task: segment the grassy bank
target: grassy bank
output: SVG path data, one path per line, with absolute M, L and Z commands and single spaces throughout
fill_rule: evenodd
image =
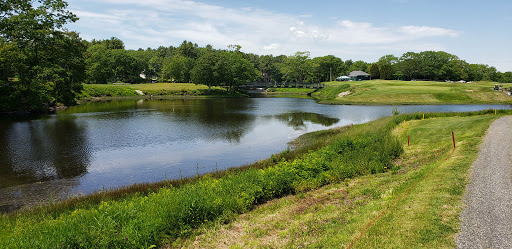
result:
M 337 104 L 384 104 L 388 105 L 409 104 L 496 104 L 500 103 L 505 104 L 512 104 L 512 98 L 501 92 L 491 90 L 494 86 L 495 82 L 477 82 L 461 84 L 462 83 L 452 83 L 428 81 L 400 81 L 372 80 L 370 81 L 334 82 L 326 83 L 327 87 L 313 94 L 314 97 L 320 100 L 320 103 Z M 337 96 L 343 89 L 334 92 L 334 88 L 339 88 L 347 84 L 351 84 L 348 89 L 352 94 L 342 97 Z M 502 84 L 504 87 L 509 88 L 512 84 Z
M 306 88 L 269 88 L 265 94 L 274 95 L 283 95 L 287 94 L 298 95 L 308 95 L 316 91 L 316 89 Z
M 401 146 L 391 135 L 390 127 L 385 119 L 373 124 L 371 129 L 364 125 L 351 128 L 340 134 L 336 134 L 328 145 L 316 143 L 319 148 L 288 160 L 272 161 L 268 166 L 249 167 L 245 170 L 226 174 L 220 179 L 208 175 L 192 183 L 177 187 L 164 187 L 156 192 L 145 195 L 137 194 L 118 200 L 108 201 L 78 209 L 64 209 L 47 212 L 25 213 L 3 217 L 0 227 L 0 248 L 10 248 L 57 247 L 61 245 L 68 247 L 131 247 L 135 248 L 148 247 L 186 236 L 197 227 L 211 221 L 228 220 L 236 214 L 243 213 L 251 209 L 256 205 L 275 198 L 316 188 L 323 185 L 359 175 L 386 171 L 391 165 L 391 160 L 400 154 Z
M 225 89 L 218 87 L 212 87 L 211 92 L 208 92 L 208 87 L 205 85 L 197 85 L 190 83 L 155 83 L 153 84 L 127 84 L 123 85 L 103 84 L 84 84 L 84 89 L 80 98 L 85 99 L 107 97 L 130 97 L 141 96 L 136 90 L 142 91 L 145 95 L 162 96 L 205 96 L 209 95 L 218 96 L 228 96 L 229 94 Z
M 501 92 L 492 90 L 496 82 L 476 82 L 464 84 L 428 81 L 402 81 L 370 80 L 372 81 L 332 82 L 325 83 L 326 87 L 320 90 L 304 88 L 271 88 L 267 90 L 267 95 L 275 97 L 305 97 L 309 95 L 324 104 L 353 104 L 388 105 L 411 104 L 512 104 L 512 98 Z M 187 83 L 156 83 L 151 84 L 109 85 L 95 85 L 85 84 L 81 99 L 88 99 L 102 97 L 131 97 L 140 96 L 135 90 L 142 91 L 145 95 L 162 96 L 232 96 L 224 88 L 214 87 L 209 94 L 207 86 Z M 341 97 L 337 95 L 350 90 L 350 95 Z M 512 87 L 511 83 L 502 85 L 507 88 Z M 241 96 L 239 93 L 234 96 Z
M 199 248 L 301 248 L 305 247 L 340 248 L 347 248 L 352 244 L 353 248 L 455 248 L 454 237 L 459 227 L 458 215 L 462 207 L 461 200 L 468 177 L 469 169 L 478 152 L 478 147 L 487 128 L 496 117 L 492 114 L 471 116 L 448 114 L 442 114 L 443 118 L 430 115 L 424 121 L 419 117 L 406 116 L 405 128 L 402 122 L 393 129 L 393 134 L 404 143 L 405 152 L 395 164 L 391 171 L 348 179 L 342 182 L 331 184 L 316 190 L 289 196 L 271 201 L 240 217 L 230 224 L 215 223 L 200 229 L 189 238 L 175 242 L 171 247 Z M 451 155 L 453 148 L 451 134 L 453 130 L 456 136 L 457 148 Z M 409 134 L 411 138 L 410 146 L 406 146 Z
M 447 195 L 449 205 L 462 194 L 464 184 L 460 181 L 445 181 L 446 177 L 453 177 L 464 180 L 468 165 L 475 153 L 480 137 L 494 117 L 493 115 L 459 114 L 436 114 L 435 117 L 447 117 L 420 121 L 420 113 L 382 119 L 370 123 L 310 134 L 298 140 L 297 144 L 306 143 L 308 150 L 285 152 L 262 163 L 225 173 L 221 176 L 214 174 L 193 180 L 183 185 L 166 185 L 157 190 L 126 195 L 119 199 L 114 198 L 107 201 L 79 203 L 58 208 L 44 208 L 38 211 L 2 216 L 0 222 L 0 248 L 52 248 L 56 247 L 75 248 L 113 247 L 134 248 L 149 247 L 166 243 L 178 246 L 189 236 L 195 234 L 196 228 L 207 227 L 207 231 L 217 231 L 212 228 L 231 221 L 239 214 L 248 212 L 258 205 L 270 201 L 261 207 L 269 206 L 273 211 L 272 203 L 279 203 L 284 200 L 297 198 L 297 204 L 317 192 L 307 192 L 326 185 L 330 188 L 346 188 L 347 196 L 338 200 L 335 190 L 332 195 L 333 202 L 347 202 L 347 206 L 334 203 L 325 210 L 315 205 L 305 207 L 302 211 L 294 213 L 293 217 L 304 215 L 307 230 L 302 226 L 295 226 L 295 230 L 278 233 L 294 243 L 312 243 L 318 245 L 340 245 L 353 238 L 375 214 L 398 198 L 414 182 L 427 183 L 434 179 L 432 173 L 429 181 L 421 180 L 431 169 L 438 167 L 436 163 L 448 154 L 451 140 L 446 145 L 438 128 L 455 130 L 460 145 L 454 157 L 457 171 L 449 167 L 445 177 L 439 176 L 441 183 L 455 183 L 457 188 L 437 189 L 431 198 L 429 186 L 439 186 L 426 184 L 426 195 L 417 197 L 422 201 L 430 201 L 431 208 L 419 207 L 427 214 L 432 213 L 427 220 L 439 223 L 437 212 L 447 213 L 448 225 L 456 227 L 456 210 L 444 209 L 445 200 L 436 200 Z M 393 161 L 403 153 L 402 148 L 396 137 L 402 141 L 409 132 L 418 142 L 407 149 L 401 158 L 403 163 L 393 166 Z M 324 216 L 319 220 L 315 220 L 315 211 L 324 210 L 325 215 L 332 215 L 339 211 L 340 218 Z M 389 208 L 403 208 L 406 212 L 415 202 L 413 198 L 408 205 L 394 205 Z M 419 229 L 424 229 L 423 219 L 410 223 Z M 431 236 L 425 231 L 428 239 L 444 234 L 445 228 Z M 391 219 L 388 226 L 400 226 L 400 222 Z M 277 205 L 290 210 L 293 206 L 286 203 Z M 291 194 L 295 195 L 276 201 L 270 200 Z M 401 128 L 402 120 L 409 120 L 405 129 Z M 264 237 L 265 231 L 257 232 L 256 237 Z M 440 227 L 446 226 L 443 217 Z M 288 226 L 276 225 L 281 230 Z M 379 242 L 371 239 L 370 244 Z M 376 233 L 383 231 L 377 227 Z

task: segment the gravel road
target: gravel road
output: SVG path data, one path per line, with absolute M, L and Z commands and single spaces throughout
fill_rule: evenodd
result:
M 512 116 L 508 116 L 496 120 L 489 128 L 483 142 L 478 158 L 472 166 L 471 179 L 469 184 L 466 189 L 464 200 L 466 206 L 461 215 L 461 230 L 456 239 L 458 248 L 512 248 L 512 129 Z

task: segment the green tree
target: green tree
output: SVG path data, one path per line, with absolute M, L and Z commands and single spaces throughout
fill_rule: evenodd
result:
M 140 75 L 143 71 L 145 67 L 144 64 L 145 62 L 138 59 L 135 55 L 136 51 L 131 50 L 117 49 L 112 49 L 111 52 L 114 69 L 114 82 L 136 83 L 140 82 Z
M 500 78 L 499 76 L 498 82 L 503 83 L 512 83 L 512 72 L 507 72 L 503 73 L 500 73 Z
M 381 73 L 380 78 L 389 80 L 393 79 L 393 74 L 395 74 L 398 70 L 398 68 L 399 58 L 393 55 L 385 55 L 380 58 L 377 63 L 379 65 L 380 75 Z M 387 66 L 383 65 L 389 65 L 390 67 L 390 72 L 385 72 L 386 75 L 384 76 L 382 70 L 383 72 L 383 66 L 385 70 L 388 70 Z
M 312 66 L 309 50 L 304 52 L 296 52 L 295 55 L 288 58 L 285 68 L 285 79 L 288 80 L 297 82 L 301 83 L 305 81 L 307 77 L 311 72 Z
M 453 60 L 458 60 L 458 57 L 442 51 L 424 51 L 420 53 L 419 52 L 420 68 L 419 73 L 419 77 L 426 79 L 435 80 L 443 80 L 443 76 L 444 72 L 442 70 L 443 66 L 447 65 Z
M 191 71 L 191 79 L 193 83 L 207 85 L 208 87 L 208 91 L 211 92 L 211 87 L 219 84 L 218 80 L 214 78 L 215 67 L 217 63 L 217 57 L 213 51 L 205 51 L 196 61 L 195 65 Z
M 367 63 L 363 61 L 359 60 L 354 62 L 349 66 L 349 70 L 350 72 L 355 71 L 368 71 L 368 63 Z
M 342 71 L 344 63 L 341 59 L 335 56 L 331 55 L 321 57 L 317 57 L 313 59 L 315 75 L 318 75 L 318 80 L 323 82 L 327 81 L 331 81 L 343 73 Z
M 391 64 L 385 63 L 387 64 L 382 64 L 379 71 L 380 73 L 380 78 L 386 80 L 392 80 L 393 78 L 392 68 Z
M 370 73 L 372 78 L 375 79 L 379 79 L 381 77 L 380 74 L 379 67 L 377 63 L 373 63 L 373 65 L 372 63 L 369 69 L 369 73 Z
M 393 65 L 398 63 L 399 61 L 399 60 L 396 56 L 392 55 L 385 55 L 380 58 L 377 63 L 378 63 L 380 67 L 381 65 L 385 64 L 388 64 Z
M 178 54 L 189 58 L 195 59 L 198 57 L 199 53 L 198 45 L 196 44 L 185 40 L 180 46 L 176 49 Z
M 402 73 L 405 80 L 410 80 L 416 78 L 420 75 L 421 68 L 421 64 L 420 55 L 416 53 L 412 52 L 408 52 L 403 54 L 400 58 L 399 64 L 398 67 L 400 72 Z
M 279 69 L 278 64 L 278 60 L 277 58 L 272 56 L 273 55 L 265 55 L 260 57 L 259 58 L 259 64 L 258 62 L 259 67 L 258 67 L 262 75 L 263 81 L 266 82 L 278 82 L 282 81 L 282 75 L 280 70 Z
M 114 73 L 112 57 L 109 50 L 102 44 L 96 44 L 89 47 L 86 54 L 87 54 L 86 64 L 87 66 L 86 70 L 87 80 L 88 83 L 99 84 L 106 84 L 113 81 L 113 75 Z
M 170 62 L 164 67 L 163 72 L 163 77 L 167 79 L 174 79 L 175 82 L 190 82 L 190 73 L 194 65 L 194 60 L 190 58 L 180 55 L 179 55 L 172 58 Z
M 0 95 L 1 108 L 5 110 L 12 109 L 38 110 L 45 109 L 49 106 L 60 103 L 67 105 L 74 104 L 76 95 L 80 92 L 84 74 L 83 67 L 83 54 L 85 47 L 83 42 L 76 33 L 69 32 L 64 29 L 64 24 L 76 21 L 78 18 L 66 9 L 67 3 L 61 0 L 43 0 L 33 1 L 5 0 L 0 3 L 0 34 L 2 54 L 7 56 L 2 59 L 2 71 L 8 74 L 1 77 L 11 81 L 1 86 Z M 6 92 L 10 96 L 4 96 Z
M 124 42 L 118 38 L 114 37 L 109 38 L 111 39 L 102 40 L 98 40 L 94 39 L 91 41 L 91 45 L 95 45 L 100 44 L 104 45 L 107 49 L 125 49 Z
M 103 84 L 119 82 L 136 83 L 141 81 L 140 74 L 147 68 L 146 64 L 147 62 L 137 57 L 138 51 L 119 49 L 108 49 L 105 44 L 97 43 L 97 44 L 90 46 L 87 52 L 87 57 L 86 61 L 87 67 L 86 71 L 88 83 Z
M 462 60 L 457 60 L 452 60 L 441 68 L 441 74 L 442 72 L 441 78 L 445 80 L 450 80 L 454 81 L 459 80 L 463 80 L 468 81 L 469 79 L 469 64 Z
M 261 73 L 257 71 L 254 65 L 249 60 L 245 59 L 240 51 L 239 51 L 241 47 L 238 45 L 230 45 L 234 47 L 231 51 L 223 51 L 219 53 L 220 58 L 217 61 L 215 73 L 216 78 L 219 83 L 224 83 L 228 88 L 230 93 L 232 92 L 233 88 L 235 88 L 242 84 L 252 81 L 258 77 Z

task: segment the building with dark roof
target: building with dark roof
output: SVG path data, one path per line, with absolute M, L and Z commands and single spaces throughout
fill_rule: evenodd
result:
M 371 80 L 371 75 L 365 72 L 361 71 L 352 71 L 348 76 L 354 80 L 358 81 L 365 80 Z

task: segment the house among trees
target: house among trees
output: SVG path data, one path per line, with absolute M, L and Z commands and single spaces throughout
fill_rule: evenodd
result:
M 353 71 L 348 75 L 352 80 L 356 81 L 367 80 L 371 80 L 371 75 L 362 71 Z

